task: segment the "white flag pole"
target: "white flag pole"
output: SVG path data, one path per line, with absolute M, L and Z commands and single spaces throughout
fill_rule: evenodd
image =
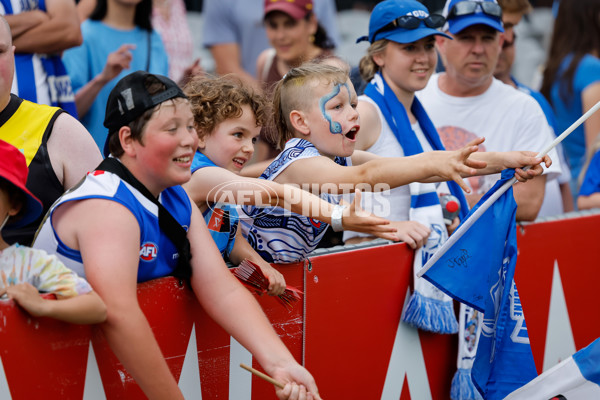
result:
M 504 193 L 517 181 L 514 177 L 508 181 L 486 200 L 449 238 L 442 246 L 427 262 L 417 273 L 417 276 L 420 277 L 430 269 L 434 263 L 438 261 L 457 240 L 464 235 L 465 231 L 469 229 L 478 218 Z M 549 152 L 595 112 L 600 108 L 600 100 L 551 143 L 538 154 L 538 157 L 543 157 Z

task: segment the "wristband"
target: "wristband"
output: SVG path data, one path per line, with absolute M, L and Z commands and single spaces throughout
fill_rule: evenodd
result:
M 339 232 L 343 230 L 342 223 L 342 217 L 343 211 L 349 206 L 345 205 L 335 205 L 332 212 L 331 219 L 331 225 L 333 229 L 335 232 Z

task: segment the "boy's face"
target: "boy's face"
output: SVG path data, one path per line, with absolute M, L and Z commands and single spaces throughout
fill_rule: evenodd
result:
M 199 150 L 218 166 L 226 169 L 239 175 L 244 166 L 252 157 L 254 150 L 254 145 L 257 140 L 260 133 L 261 127 L 256 125 L 256 118 L 251 108 L 247 105 L 242 105 L 242 115 L 237 118 L 231 118 L 219 123 L 212 132 L 200 139 L 199 144 Z
M 349 79 L 344 84 L 322 82 L 317 83 L 313 90 L 313 94 L 317 101 L 305 115 L 306 122 L 310 129 L 310 140 L 323 155 L 330 157 L 340 156 L 344 157 L 351 156 L 354 151 L 356 136 L 360 127 L 358 113 L 356 109 L 357 103 L 357 96 L 352 84 Z
M 193 115 L 188 101 L 183 99 L 167 100 L 156 110 L 144 128 L 141 141 L 134 143 L 136 157 L 141 168 L 139 179 L 152 191 L 156 190 L 161 191 L 168 187 L 185 183 L 191 178 L 191 165 L 198 142 L 198 137 L 193 124 Z

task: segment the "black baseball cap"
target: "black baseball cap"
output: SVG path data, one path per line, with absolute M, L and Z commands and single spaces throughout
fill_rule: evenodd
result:
M 117 132 L 122 126 L 126 126 L 140 116 L 146 111 L 165 101 L 179 97 L 184 98 L 188 98 L 179 86 L 169 78 L 161 75 L 153 74 L 143 71 L 136 71 L 120 79 L 110 93 L 107 102 L 104 125 L 109 131 L 104 148 L 104 155 L 108 156 L 110 152 L 108 144 L 112 134 Z M 159 93 L 152 95 L 149 94 L 145 85 L 146 79 L 150 77 L 155 78 L 166 86 L 165 90 Z

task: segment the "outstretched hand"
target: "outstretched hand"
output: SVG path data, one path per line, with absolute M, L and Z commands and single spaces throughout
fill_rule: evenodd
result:
M 354 198 L 351 204 L 344 210 L 342 220 L 342 225 L 345 230 L 367 233 L 387 240 L 397 241 L 396 228 L 390 225 L 390 221 L 384 218 L 378 217 L 364 210 L 360 207 L 361 199 L 361 193 L 359 189 L 356 189 Z
M 399 241 L 405 242 L 408 245 L 415 250 L 421 247 L 426 243 L 431 231 L 430 228 L 416 221 L 392 221 L 390 225 L 397 229 L 396 235 Z
M 484 142 L 485 138 L 478 138 L 468 143 L 465 147 L 458 150 L 452 151 L 436 151 L 437 157 L 433 159 L 435 174 L 444 180 L 448 181 L 453 180 L 466 192 L 470 194 L 471 190 L 461 177 L 465 176 L 471 176 L 476 174 L 478 169 L 483 169 L 488 165 L 483 161 L 475 160 L 468 157 L 479 149 L 478 145 Z
M 519 182 L 524 182 L 537 176 L 543 174 L 543 168 L 541 164 L 543 162 L 548 169 L 552 164 L 552 160 L 547 154 L 543 158 L 537 157 L 537 153 L 529 151 L 513 151 L 506 153 L 505 164 L 505 168 L 515 168 L 515 177 Z M 528 169 L 523 169 L 528 166 L 532 167 Z

